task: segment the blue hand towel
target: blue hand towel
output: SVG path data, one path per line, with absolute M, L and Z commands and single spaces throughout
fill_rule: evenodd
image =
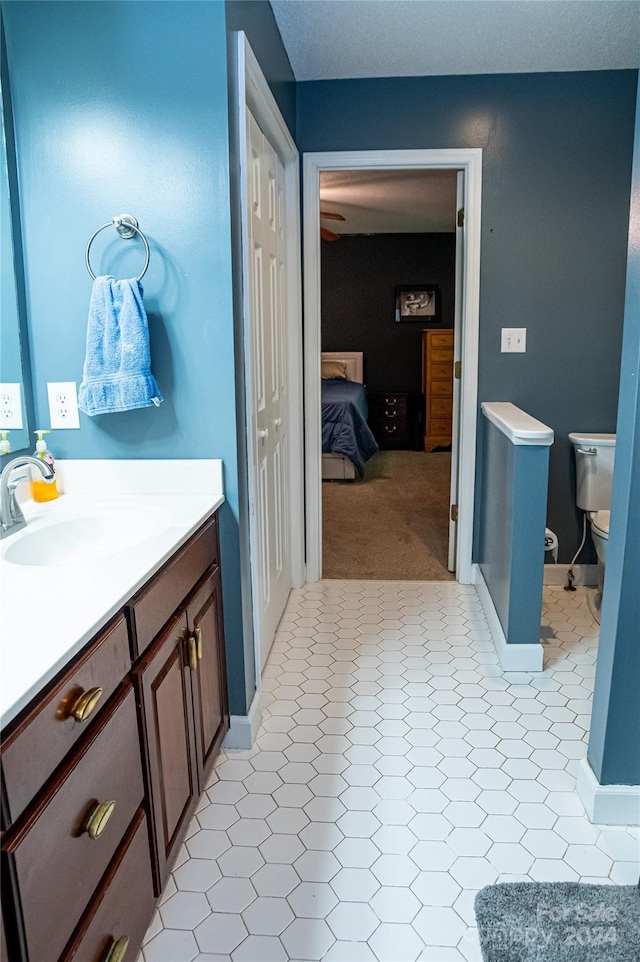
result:
M 142 299 L 143 288 L 136 279 L 118 280 L 111 276 L 96 277 L 93 286 L 89 311 L 85 361 L 78 403 L 79 409 L 90 416 L 159 405 L 163 399 L 150 369 L 150 356 L 147 318 Z

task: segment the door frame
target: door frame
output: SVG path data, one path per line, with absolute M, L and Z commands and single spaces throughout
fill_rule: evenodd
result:
M 464 300 L 461 336 L 462 372 L 460 390 L 459 459 L 458 475 L 457 581 L 464 584 L 473 584 L 472 558 L 477 419 L 482 160 L 482 148 L 436 149 L 316 152 L 303 154 L 304 329 L 306 478 L 307 581 L 318 581 L 322 573 L 321 389 L 320 365 L 321 345 L 320 173 L 333 170 L 382 169 L 463 169 L 465 176 L 465 246 L 463 258 L 463 280 Z
M 244 32 L 238 31 L 233 45 L 235 85 L 234 108 L 238 148 L 242 276 L 242 345 L 237 345 L 243 356 L 240 373 L 245 388 L 240 396 L 242 412 L 238 425 L 246 437 L 246 477 L 247 493 L 245 526 L 248 531 L 249 553 L 250 589 L 243 591 L 243 610 L 252 625 L 256 691 L 261 690 L 261 622 L 259 606 L 254 603 L 259 594 L 259 532 L 254 508 L 257 495 L 253 474 L 255 440 L 252 433 L 253 370 L 251 345 L 249 243 L 249 200 L 247 188 L 247 142 L 246 111 L 248 107 L 282 162 L 285 172 L 284 195 L 284 211 L 286 250 L 285 257 L 287 277 L 286 311 L 289 418 L 290 509 L 288 517 L 292 586 L 300 586 L 305 580 L 304 543 L 304 495 L 302 341 L 300 186 L 299 153 Z

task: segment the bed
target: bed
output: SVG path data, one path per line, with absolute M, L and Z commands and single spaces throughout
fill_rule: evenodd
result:
M 362 478 L 365 463 L 379 448 L 367 423 L 368 407 L 366 391 L 363 384 L 363 352 L 322 352 L 323 371 L 331 373 L 345 370 L 347 377 L 322 377 L 322 480 L 353 480 Z

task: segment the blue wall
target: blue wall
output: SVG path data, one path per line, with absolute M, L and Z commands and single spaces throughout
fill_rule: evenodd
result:
M 615 471 L 600 634 L 588 755 L 590 764 L 600 784 L 640 784 L 640 410 L 640 101 L 637 113 L 628 258 L 622 366 L 621 371 Z
M 243 651 L 239 564 L 238 485 L 231 269 L 225 8 L 222 0 L 203 2 L 107 2 L 95 3 L 53 2 L 11 2 L 3 5 L 15 119 L 21 198 L 29 332 L 37 421 L 47 425 L 46 381 L 81 380 L 91 281 L 83 261 L 89 234 L 117 213 L 135 214 L 151 246 L 151 264 L 143 282 L 150 327 L 152 368 L 165 399 L 162 407 L 90 419 L 81 414 L 81 430 L 52 433 L 50 446 L 57 456 L 71 458 L 223 458 L 227 501 L 221 512 L 224 597 L 232 712 L 241 714 L 254 687 L 251 653 Z M 139 241 L 124 241 L 104 230 L 91 249 L 94 272 L 130 276 L 143 264 Z
M 636 80 L 636 71 L 410 78 L 308 82 L 298 84 L 297 119 L 300 151 L 483 147 L 483 184 L 479 400 L 510 401 L 553 428 L 557 438 L 551 452 L 548 524 L 560 536 L 560 560 L 570 560 L 580 541 L 581 519 L 575 507 L 573 468 L 567 434 L 573 430 L 615 431 L 616 423 Z M 500 355 L 500 327 L 527 327 L 527 354 Z
M 480 436 L 483 470 L 481 494 L 478 513 L 478 562 L 492 598 L 508 644 L 537 644 L 540 640 L 540 615 L 542 600 L 544 553 L 544 537 L 549 457 L 549 446 L 515 445 L 492 423 L 482 416 Z
M 22 384 L 22 430 L 10 429 L 11 457 L 21 451 L 27 453 L 33 450 L 35 440 L 30 431 L 33 425 L 33 411 L 28 344 L 26 325 L 25 292 L 15 147 L 9 75 L 7 67 L 4 28 L 0 13 L 0 65 L 2 104 L 2 133 L 0 183 L 0 274 L 1 278 L 0 323 L 0 381 Z M 9 455 L 0 462 L 3 467 Z

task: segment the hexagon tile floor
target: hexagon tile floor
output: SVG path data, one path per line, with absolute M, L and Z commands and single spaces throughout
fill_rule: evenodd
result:
M 543 618 L 547 665 L 542 675 L 502 673 L 475 589 L 450 583 L 324 581 L 293 591 L 263 676 L 264 717 L 255 750 L 221 754 L 144 943 L 144 962 L 266 962 L 284 960 L 412 962 L 481 959 L 472 905 L 476 890 L 498 880 L 576 880 L 630 884 L 639 880 L 640 834 L 637 829 L 596 828 L 588 822 L 575 792 L 576 766 L 585 753 L 598 631 L 586 607 L 584 589 L 569 595 L 560 588 L 545 588 Z

